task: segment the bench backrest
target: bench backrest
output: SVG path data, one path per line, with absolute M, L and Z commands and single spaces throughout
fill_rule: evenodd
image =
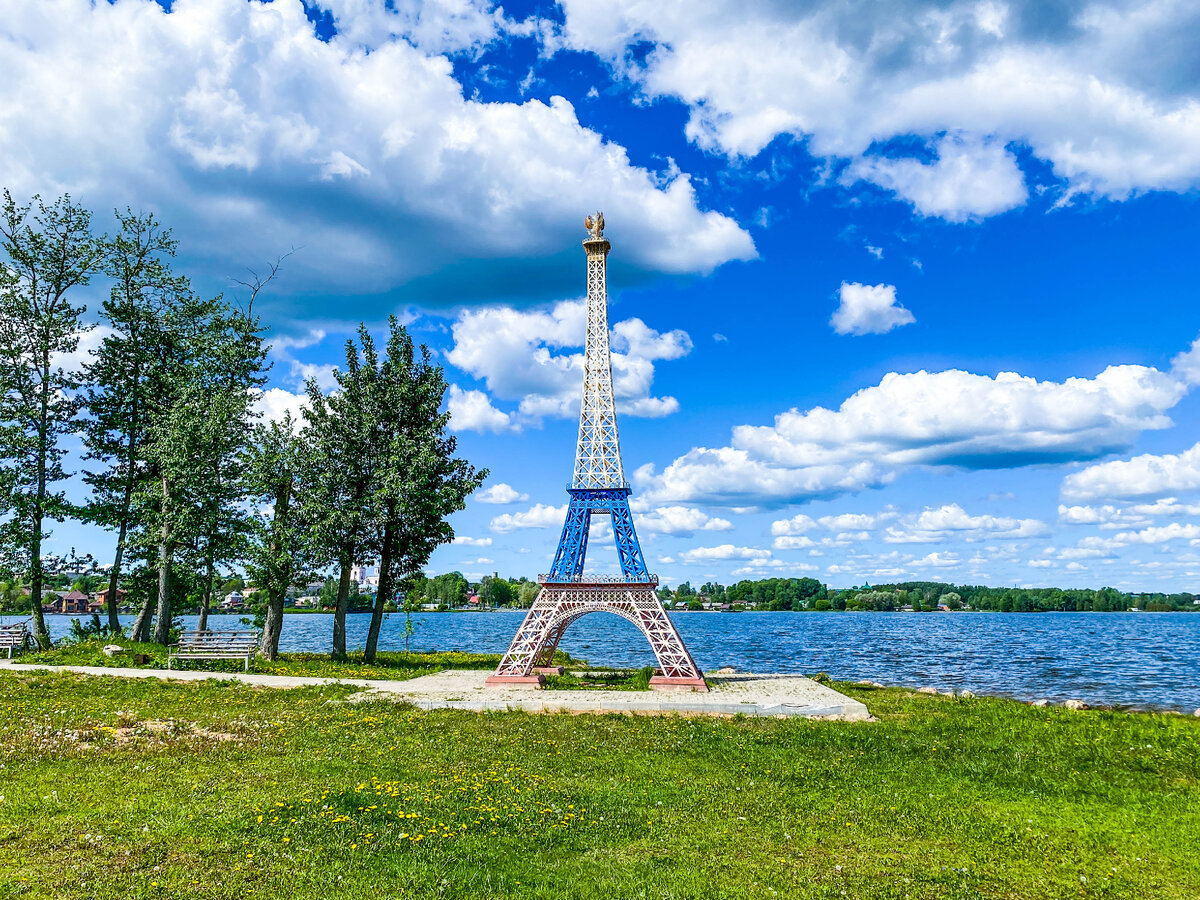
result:
M 177 648 L 181 651 L 206 650 L 223 651 L 250 651 L 258 646 L 258 635 L 253 631 L 224 630 L 222 631 L 197 631 L 181 634 Z
M 26 621 L 0 626 L 0 648 L 10 649 L 24 649 L 32 640 L 31 632 Z

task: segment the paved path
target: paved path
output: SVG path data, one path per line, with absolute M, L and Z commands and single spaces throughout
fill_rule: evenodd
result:
M 404 681 L 360 679 L 339 679 L 297 676 L 80 666 L 47 666 L 0 659 L 0 671 L 29 671 L 33 669 L 71 672 L 87 675 L 189 681 L 210 679 L 231 680 L 262 687 L 289 688 L 337 683 L 363 688 L 357 699 L 385 698 L 408 702 L 422 709 L 449 708 L 479 711 L 525 710 L 531 712 L 609 712 L 654 714 L 834 717 L 845 720 L 864 720 L 871 717 L 866 707 L 860 702 L 800 675 L 708 674 L 714 688 L 706 693 L 591 691 L 542 691 L 525 688 L 490 688 L 483 684 L 490 671 L 449 670 Z

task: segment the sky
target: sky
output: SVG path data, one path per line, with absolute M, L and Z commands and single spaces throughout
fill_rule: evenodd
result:
M 268 416 L 299 408 L 306 377 L 326 386 L 360 320 L 381 335 L 392 313 L 438 356 L 452 385 L 447 400 L 462 454 L 492 474 L 453 521 L 456 542 L 435 551 L 429 570 L 532 577 L 549 569 L 565 513 L 582 383 L 585 214 L 603 209 L 607 223 L 611 340 L 623 458 L 646 562 L 666 584 L 809 575 L 837 587 L 913 579 L 996 585 L 1113 586 L 1129 590 L 1200 591 L 1200 223 L 1200 1 L 1120 2 L 691 2 L 620 0 L 494 5 L 484 0 L 163 0 L 0 0 L 0 67 L 7 83 L 0 115 L 0 183 L 20 198 L 69 192 L 109 228 L 112 208 L 154 211 L 180 238 L 179 268 L 203 291 L 238 296 L 239 281 L 290 251 L 260 308 L 272 330 L 270 386 L 258 405 Z M 77 523 L 60 524 L 47 547 L 111 557 L 113 536 Z M 595 572 L 618 571 L 610 533 L 596 527 L 588 563 Z

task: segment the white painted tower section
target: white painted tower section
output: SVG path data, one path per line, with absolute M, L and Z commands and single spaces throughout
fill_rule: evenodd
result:
M 624 482 L 615 409 L 607 311 L 606 258 L 611 246 L 603 234 L 604 220 L 601 212 L 584 220 L 591 235 L 583 243 L 587 256 L 587 317 L 584 364 L 585 368 L 578 441 L 572 488 L 611 488 L 624 486 Z

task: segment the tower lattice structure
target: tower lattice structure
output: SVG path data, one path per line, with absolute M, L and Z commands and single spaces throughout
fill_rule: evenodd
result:
M 603 235 L 603 213 L 585 218 L 589 236 L 583 243 L 587 259 L 587 316 L 582 403 L 573 477 L 565 523 L 550 572 L 538 577 L 542 588 L 488 685 L 542 685 L 562 635 L 578 618 L 593 612 L 611 612 L 633 623 L 648 640 L 660 666 L 650 683 L 654 689 L 708 690 L 701 673 L 656 594 L 657 576 L 648 573 L 629 506 L 630 487 L 624 480 L 615 410 L 607 309 L 606 263 L 611 244 Z M 621 569 L 621 576 L 588 575 L 584 571 L 590 524 L 593 515 L 609 515 Z

